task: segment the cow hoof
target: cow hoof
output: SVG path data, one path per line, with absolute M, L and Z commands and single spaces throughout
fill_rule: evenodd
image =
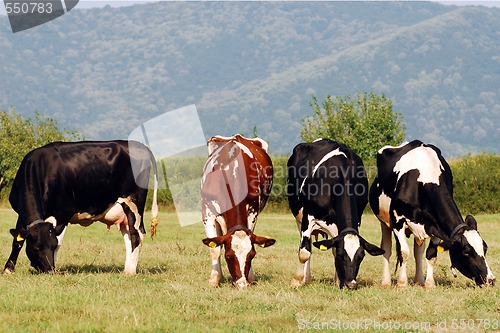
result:
M 406 289 L 408 285 L 407 281 L 402 282 L 398 281 L 397 285 L 397 289 Z
M 427 281 L 425 284 L 425 289 L 430 290 L 432 290 L 436 288 L 435 282 L 433 281 Z
M 292 279 L 291 283 L 291 287 L 296 288 L 298 288 L 304 285 L 305 283 L 305 281 L 304 280 L 300 280 L 293 278 L 295 279 Z
M 217 281 L 213 281 L 209 280 L 208 282 L 209 286 L 213 287 L 214 288 L 218 288 L 219 286 L 219 282 Z
M 7 275 L 13 274 L 14 272 L 15 271 L 8 269 L 10 268 L 5 268 L 3 273 Z

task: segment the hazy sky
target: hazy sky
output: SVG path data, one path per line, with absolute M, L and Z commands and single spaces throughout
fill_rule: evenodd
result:
M 107 5 L 116 6 L 120 6 L 131 5 L 135 3 L 158 2 L 158 0 L 133 1 L 113 0 L 100 1 L 94 0 L 80 0 L 80 1 L 77 7 L 78 8 L 102 7 Z M 479 5 L 491 7 L 500 7 L 500 0 L 484 0 L 480 1 L 456 0 L 450 1 L 435 1 L 443 4 L 452 5 Z M 410 0 L 403 0 L 406 1 L 412 1 Z M 208 1 L 213 1 L 211 0 L 205 0 Z
M 140 3 L 166 1 L 170 0 L 126 0 L 128 1 L 120 0 L 79 0 L 78 4 L 75 8 L 83 9 L 86 8 L 90 8 L 103 7 L 107 5 L 114 7 L 127 6 Z M 491 7 L 500 7 L 500 0 L 484 0 L 480 1 L 460 0 L 452 0 L 450 1 L 435 1 L 443 4 L 452 5 L 479 5 Z M 0 6 L 0 15 L 6 15 L 5 8 L 4 6 Z M 201 0 L 204 1 L 217 1 L 215 0 Z M 367 0 L 370 1 L 380 1 L 378 0 Z M 331 1 L 329 0 L 319 0 L 322 1 Z M 344 1 L 342 0 L 332 0 L 335 1 Z M 301 1 L 299 0 L 290 0 L 293 1 Z M 412 1 L 410 0 L 402 0 L 405 1 Z M 381 0 L 384 1 L 389 1 L 387 0 Z

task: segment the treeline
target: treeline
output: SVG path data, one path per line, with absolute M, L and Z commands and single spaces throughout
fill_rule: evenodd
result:
M 496 154 L 480 154 L 475 156 L 469 155 L 449 162 L 454 178 L 454 198 L 463 216 L 470 214 L 488 213 L 489 214 L 500 213 L 500 175 L 500 155 Z M 275 156 L 272 158 L 274 171 L 274 184 L 265 212 L 282 213 L 289 213 L 288 203 L 286 194 L 287 178 L 287 170 L 286 166 L 288 157 L 284 156 Z M 166 190 L 160 190 L 159 199 L 159 204 L 165 209 L 171 211 L 175 209 L 170 191 Z M 376 174 L 376 167 L 374 162 L 369 161 L 365 164 L 370 186 Z M 369 204 L 364 212 L 370 212 Z M 152 195 L 148 195 L 148 200 L 151 200 Z M 199 186 L 198 182 L 193 186 Z

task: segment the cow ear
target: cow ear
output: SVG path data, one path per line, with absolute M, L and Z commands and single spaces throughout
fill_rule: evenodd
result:
M 360 237 L 362 247 L 371 255 L 373 256 L 377 256 L 381 255 L 385 253 L 385 251 L 379 247 L 366 241 L 364 238 Z
M 428 230 L 426 230 L 427 234 L 435 236 L 441 239 L 447 239 L 447 236 L 442 233 L 435 225 L 430 225 L 428 228 Z
M 477 231 L 477 222 L 473 216 L 471 215 L 467 215 L 465 222 L 468 226 L 473 228 L 473 229 Z
M 449 250 L 451 248 L 453 241 L 449 240 L 441 242 L 437 246 L 437 251 L 439 252 L 443 252 Z
M 313 245 L 317 248 L 321 250 L 325 251 L 331 248 L 336 246 L 338 242 L 338 237 L 336 237 L 332 239 L 328 239 L 314 242 Z
M 15 229 L 10 229 L 10 232 L 13 237 L 18 241 L 20 242 L 25 240 L 28 236 L 29 235 L 29 231 L 26 229 L 22 229 L 19 231 Z
M 55 228 L 55 230 L 56 236 L 62 235 L 60 234 L 65 230 L 66 226 L 67 225 L 62 224 L 61 225 L 57 225 Z
M 202 240 L 203 243 L 208 246 L 212 248 L 214 248 L 223 244 L 224 244 L 225 238 L 224 236 L 217 236 L 219 237 L 210 238 L 206 238 Z
M 264 237 L 253 235 L 251 239 L 252 243 L 256 244 L 263 248 L 271 246 L 274 244 L 275 244 L 276 240 L 271 238 Z

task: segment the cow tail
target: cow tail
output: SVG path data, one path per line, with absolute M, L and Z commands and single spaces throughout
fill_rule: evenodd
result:
M 396 252 L 397 256 L 396 265 L 394 274 L 396 274 L 396 273 L 398 269 L 402 264 L 403 260 L 402 254 L 400 241 L 399 241 L 398 237 L 395 237 L 396 248 Z
M 151 239 L 155 239 L 154 238 L 156 234 L 156 229 L 159 221 L 158 216 L 158 204 L 157 200 L 158 184 L 158 170 L 157 166 L 156 161 L 152 153 L 151 152 L 152 165 L 153 163 L 154 180 L 153 201 L 152 200 L 151 222 L 151 226 L 150 230 L 151 234 Z

